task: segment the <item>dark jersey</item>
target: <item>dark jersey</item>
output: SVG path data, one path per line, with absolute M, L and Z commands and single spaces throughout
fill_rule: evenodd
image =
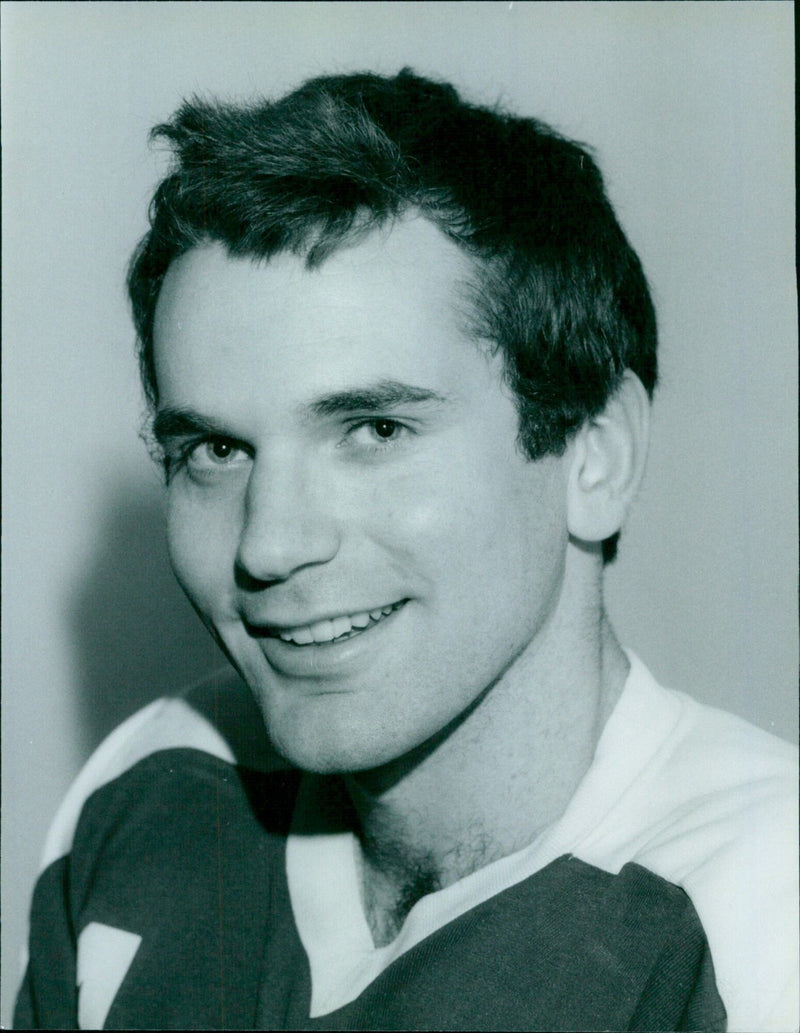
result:
M 29 962 L 18 1002 L 15 1025 L 34 1028 L 487 1029 L 788 1030 L 796 1027 L 797 960 L 794 779 L 790 747 L 740 721 L 658 687 L 634 657 L 628 685 L 601 739 L 594 762 L 561 820 L 529 846 L 416 903 L 394 943 L 375 948 L 361 907 L 354 836 L 327 819 L 337 788 L 333 781 L 279 769 L 271 757 L 247 698 L 231 685 L 217 685 L 214 721 L 203 690 L 188 700 L 160 701 L 132 719 L 102 746 L 71 790 L 54 828 L 33 901 Z

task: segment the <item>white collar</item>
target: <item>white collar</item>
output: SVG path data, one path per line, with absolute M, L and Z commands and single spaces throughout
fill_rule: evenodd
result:
M 382 948 L 374 945 L 362 902 L 357 839 L 351 831 L 335 828 L 310 834 L 307 830 L 317 827 L 317 816 L 331 811 L 329 794 L 336 791 L 328 779 L 306 775 L 302 781 L 286 853 L 287 879 L 296 926 L 309 960 L 312 991 L 310 1017 L 322 1016 L 351 1002 L 396 959 L 432 933 L 496 894 L 526 879 L 563 854 L 573 852 L 581 838 L 587 835 L 604 817 L 603 800 L 610 804 L 617 799 L 673 725 L 678 715 L 653 712 L 655 682 L 640 660 L 629 653 L 631 668 L 622 693 L 598 743 L 593 762 L 561 818 L 532 843 L 419 900 L 410 911 L 396 940 Z M 651 732 L 632 741 L 628 732 L 632 723 Z

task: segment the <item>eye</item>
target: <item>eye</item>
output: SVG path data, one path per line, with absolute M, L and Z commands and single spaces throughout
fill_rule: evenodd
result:
M 371 429 L 375 437 L 381 441 L 387 441 L 399 435 L 401 425 L 396 421 L 388 419 L 375 420 L 371 425 Z
M 360 421 L 351 426 L 348 432 L 349 443 L 368 448 L 378 449 L 396 444 L 405 433 L 409 432 L 409 428 L 398 420 L 387 418 L 374 418 Z
M 229 438 L 221 437 L 212 437 L 192 445 L 185 456 L 185 465 L 191 473 L 214 473 L 233 466 L 237 466 L 248 459 L 247 453 L 237 442 Z
M 235 448 L 231 442 L 224 439 L 216 439 L 205 444 L 209 457 L 216 461 L 223 462 L 227 461 L 235 450 Z

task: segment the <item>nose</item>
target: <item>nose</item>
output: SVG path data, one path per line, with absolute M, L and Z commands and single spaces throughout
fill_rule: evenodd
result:
M 339 550 L 340 538 L 330 488 L 314 482 L 313 472 L 302 464 L 287 457 L 269 461 L 256 459 L 250 477 L 244 503 L 244 516 L 237 554 L 237 571 L 242 580 L 261 583 L 284 581 L 301 568 L 329 562 Z

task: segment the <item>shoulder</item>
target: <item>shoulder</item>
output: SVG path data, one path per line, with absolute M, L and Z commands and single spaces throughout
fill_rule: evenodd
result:
M 611 769 L 617 762 L 628 778 L 609 814 L 611 820 L 599 837 L 616 863 L 632 860 L 683 888 L 690 897 L 708 937 L 720 991 L 728 1010 L 730 1030 L 786 1030 L 798 1026 L 798 760 L 796 748 L 735 716 L 701 704 L 685 694 L 660 687 L 634 656 L 629 690 L 605 745 Z M 624 751 L 637 757 L 634 764 L 619 759 Z
M 119 726 L 98 746 L 68 790 L 52 824 L 46 841 L 41 864 L 42 869 L 70 852 L 78 824 L 87 802 L 102 789 L 130 775 L 143 765 L 152 771 L 169 751 L 187 750 L 230 766 L 265 773 L 287 769 L 288 765 L 275 753 L 268 741 L 260 713 L 246 686 L 233 671 L 227 670 L 213 675 L 192 687 L 180 696 L 160 698 L 131 716 Z
M 691 897 L 709 935 L 722 997 L 729 1001 L 730 1030 L 783 1030 L 796 1028 L 800 1019 L 798 1000 L 798 764 L 796 748 L 734 716 L 697 703 L 684 696 L 685 730 L 664 773 L 675 782 L 676 807 L 662 834 L 655 837 L 642 859 L 676 874 Z
M 767 820 L 774 809 L 792 808 L 797 798 L 798 753 L 796 747 L 732 714 L 697 702 L 685 693 L 662 687 L 636 657 L 630 654 L 631 670 L 624 692 L 599 742 L 595 764 L 605 792 L 611 791 L 614 805 L 637 813 L 630 830 L 638 850 L 649 843 L 666 842 L 676 833 L 713 824 L 749 832 L 754 815 Z
M 258 970 L 242 966 L 227 969 L 224 1001 L 212 990 L 219 980 L 220 958 L 260 949 L 264 941 L 264 922 L 274 901 L 285 897 L 283 857 L 299 779 L 270 749 L 260 716 L 243 684 L 230 673 L 203 681 L 181 697 L 157 700 L 125 721 L 96 750 L 66 795 L 51 829 L 31 908 L 30 960 L 20 1001 L 20 1024 L 49 1027 L 74 1024 L 76 1012 L 82 1028 L 102 1028 L 107 1018 L 111 1028 L 154 1028 L 160 1022 L 170 1028 L 213 1028 L 222 1009 L 239 1027 L 252 1013 Z
M 743 859 L 752 852 L 762 868 L 771 852 L 773 869 L 779 862 L 790 869 L 795 867 L 798 790 L 798 753 L 795 747 L 732 714 L 701 704 L 682 692 L 661 688 L 652 679 L 646 694 L 652 713 L 670 713 L 671 725 L 640 775 L 639 796 L 644 792 L 650 816 L 641 855 L 657 854 L 672 873 L 684 880 L 706 868 L 713 859 L 716 865 L 727 855 Z

